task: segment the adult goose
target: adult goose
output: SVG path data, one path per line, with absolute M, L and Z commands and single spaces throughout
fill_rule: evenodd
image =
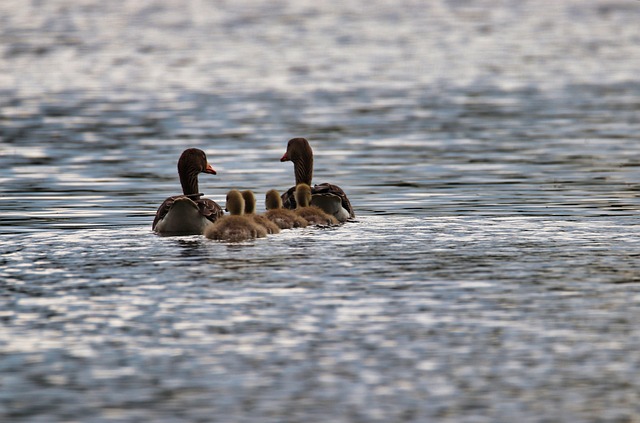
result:
M 294 138 L 288 141 L 287 150 L 280 160 L 281 162 L 292 161 L 294 165 L 294 170 L 296 185 L 281 195 L 284 208 L 292 209 L 296 208 L 295 190 L 297 185 L 303 183 L 311 186 L 313 171 L 313 152 L 307 139 L 303 138 Z M 311 204 L 319 207 L 329 214 L 334 215 L 341 223 L 355 216 L 354 212 L 349 200 L 343 190 L 338 186 L 327 183 L 324 183 L 313 186 Z
M 204 151 L 196 148 L 189 148 L 182 153 L 178 161 L 177 167 L 183 194 L 167 198 L 159 207 L 152 225 L 152 229 L 161 235 L 187 235 L 202 234 L 206 228 L 224 214 L 222 208 L 212 200 L 206 198 L 202 198 L 203 194 L 199 192 L 198 181 L 199 173 L 217 174 L 208 162 Z
M 303 218 L 299 216 L 291 210 L 282 208 L 282 201 L 280 195 L 277 190 L 273 189 L 267 192 L 265 196 L 265 206 L 267 210 L 264 214 L 265 217 L 277 225 L 281 229 L 303 228 L 307 226 L 308 222 Z
M 227 193 L 226 207 L 230 214 L 222 217 L 212 225 L 206 228 L 205 232 L 205 236 L 211 239 L 232 242 L 239 242 L 260 237 L 265 237 L 267 233 L 265 228 L 257 224 L 251 219 L 244 215 L 244 210 L 245 206 L 242 194 L 237 190 L 232 190 Z
M 312 196 L 310 186 L 304 183 L 296 185 L 294 196 L 297 203 L 297 207 L 294 211 L 297 215 L 305 219 L 311 225 L 329 226 L 338 224 L 339 222 L 334 216 L 324 212 L 322 209 L 316 206 L 310 205 L 310 201 Z

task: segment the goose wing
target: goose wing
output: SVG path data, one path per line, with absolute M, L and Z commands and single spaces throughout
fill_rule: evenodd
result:
M 155 230 L 157 224 L 164 219 L 174 205 L 176 199 L 183 197 L 183 195 L 176 195 L 178 196 L 173 196 L 166 198 L 162 204 L 161 204 L 157 210 L 154 220 L 152 224 L 152 229 Z
M 293 210 L 296 209 L 297 205 L 295 198 L 295 191 L 296 187 L 294 186 L 293 186 L 281 195 L 282 203 L 282 207 L 285 209 L 289 209 Z
M 160 206 L 157 211 L 152 226 L 153 231 L 159 222 L 163 220 L 174 206 L 177 200 L 178 201 L 192 204 L 194 209 L 196 209 L 200 215 L 212 222 L 214 222 L 225 213 L 223 209 L 213 200 L 205 198 L 199 198 L 194 201 L 190 196 L 180 195 L 176 195 L 167 198 Z
M 221 206 L 220 206 L 214 201 L 210 199 L 205 198 L 201 198 L 196 201 L 200 214 L 205 217 L 212 222 L 215 222 L 216 220 L 224 215 L 224 212 Z
M 348 198 L 344 191 L 338 186 L 327 183 L 320 184 L 316 184 L 312 189 L 312 195 L 318 194 L 323 195 L 333 195 L 338 196 L 341 200 L 342 206 L 349 214 L 351 219 L 355 217 L 354 211 Z

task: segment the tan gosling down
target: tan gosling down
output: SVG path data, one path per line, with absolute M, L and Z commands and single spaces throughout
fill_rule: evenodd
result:
M 246 217 L 250 218 L 257 224 L 264 227 L 267 231 L 268 234 L 278 234 L 280 230 L 279 226 L 272 222 L 263 215 L 256 214 L 256 199 L 253 192 L 250 190 L 244 190 L 242 194 L 245 204 L 244 212 Z
M 297 206 L 295 213 L 306 220 L 309 224 L 322 225 L 336 225 L 340 222 L 335 217 L 326 213 L 318 207 L 310 205 L 311 195 L 311 188 L 306 184 L 302 183 L 297 185 L 295 192 L 295 198 Z
M 289 209 L 296 209 L 296 201 L 294 193 L 297 185 L 303 183 L 311 186 L 313 174 L 313 151 L 308 141 L 304 138 L 294 138 L 288 141 L 286 153 L 280 158 L 281 162 L 290 161 L 293 163 L 296 186 L 292 187 L 282 195 L 283 207 Z M 338 220 L 342 222 L 355 217 L 354 211 L 348 198 L 344 191 L 338 186 L 327 183 L 323 183 L 314 185 L 311 190 L 312 197 L 310 201 L 310 205 L 315 205 L 323 209 L 326 213 L 334 215 Z
M 308 223 L 305 219 L 299 216 L 291 210 L 282 208 L 282 201 L 280 195 L 277 190 L 273 189 L 267 192 L 265 198 L 265 206 L 267 210 L 264 214 L 265 217 L 282 229 L 302 228 L 307 227 Z
M 247 240 L 266 236 L 266 230 L 262 227 L 253 222 L 253 220 L 243 215 L 244 211 L 244 200 L 241 193 L 236 190 L 231 190 L 227 195 L 226 207 L 230 214 L 224 216 L 216 221 L 213 226 L 206 229 L 205 236 L 211 239 L 232 242 L 239 242 Z

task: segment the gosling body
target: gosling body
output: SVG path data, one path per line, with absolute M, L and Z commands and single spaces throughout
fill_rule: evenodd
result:
M 264 227 L 268 234 L 278 234 L 280 231 L 280 227 L 268 219 L 264 215 L 256 214 L 256 201 L 254 193 L 250 190 L 246 190 L 242 192 L 242 195 L 245 203 L 244 214 L 247 218 L 251 219 L 258 225 Z
M 334 216 L 326 213 L 321 209 L 319 207 L 310 205 L 312 195 L 311 193 L 311 189 L 308 184 L 301 183 L 296 186 L 295 194 L 295 198 L 297 205 L 295 212 L 297 215 L 305 219 L 309 224 L 325 226 L 337 225 L 339 222 Z
M 244 215 L 245 204 L 241 193 L 236 190 L 231 190 L 227 195 L 227 202 L 226 207 L 231 215 L 226 215 L 219 219 L 210 227 L 205 230 L 205 236 L 210 239 L 231 242 L 240 242 L 256 238 L 265 237 L 267 233 L 263 226 L 258 225 L 251 219 Z
M 282 201 L 279 193 L 274 189 L 267 191 L 265 198 L 265 206 L 267 210 L 264 214 L 265 217 L 275 224 L 281 229 L 303 228 L 307 227 L 308 223 L 305 219 L 298 215 L 292 210 L 282 208 Z

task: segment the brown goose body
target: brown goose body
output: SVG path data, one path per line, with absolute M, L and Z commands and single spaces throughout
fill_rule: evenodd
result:
M 307 184 L 301 183 L 296 186 L 295 195 L 297 206 L 295 213 L 306 220 L 309 224 L 325 226 L 329 225 L 337 225 L 339 222 L 334 216 L 326 213 L 320 208 L 309 204 L 312 196 L 311 189 Z
M 214 224 L 205 230 L 205 236 L 211 239 L 232 242 L 240 242 L 256 238 L 265 237 L 267 233 L 265 228 L 257 224 L 251 219 L 244 215 L 244 200 L 241 193 L 236 190 L 231 190 L 227 195 L 227 201 L 226 208 L 231 214 L 218 219 Z
M 280 227 L 268 219 L 263 215 L 257 214 L 255 213 L 256 209 L 256 200 L 254 194 L 251 190 L 246 190 L 242 192 L 242 195 L 245 203 L 244 214 L 246 217 L 251 219 L 257 224 L 265 228 L 268 234 L 278 234 L 280 231 Z
M 178 162 L 178 172 L 183 191 L 183 195 L 170 196 L 158 208 L 151 228 L 156 232 L 163 235 L 189 235 L 202 234 L 206 228 L 224 214 L 222 208 L 212 200 L 202 197 L 198 187 L 198 173 L 206 173 L 216 175 L 215 171 L 208 162 L 205 154 L 201 149 L 189 148 L 182 153 Z
M 295 193 L 297 185 L 303 183 L 312 186 L 311 184 L 313 173 L 313 152 L 309 143 L 305 138 L 294 138 L 289 141 L 287 147 L 285 154 L 281 157 L 281 162 L 288 161 L 292 161 L 294 165 L 294 170 L 296 185 L 285 192 L 282 196 L 283 207 L 289 209 L 296 209 L 296 204 Z M 338 220 L 342 222 L 355 217 L 354 210 L 346 194 L 339 186 L 328 183 L 314 185 L 311 189 L 312 198 L 310 203 L 321 208 L 326 212 L 335 216 Z
M 282 201 L 279 193 L 275 190 L 270 190 L 266 193 L 265 202 L 265 206 L 267 210 L 264 214 L 265 217 L 275 224 L 281 229 L 303 228 L 308 225 L 308 222 L 303 218 L 299 216 L 292 210 L 282 208 Z

